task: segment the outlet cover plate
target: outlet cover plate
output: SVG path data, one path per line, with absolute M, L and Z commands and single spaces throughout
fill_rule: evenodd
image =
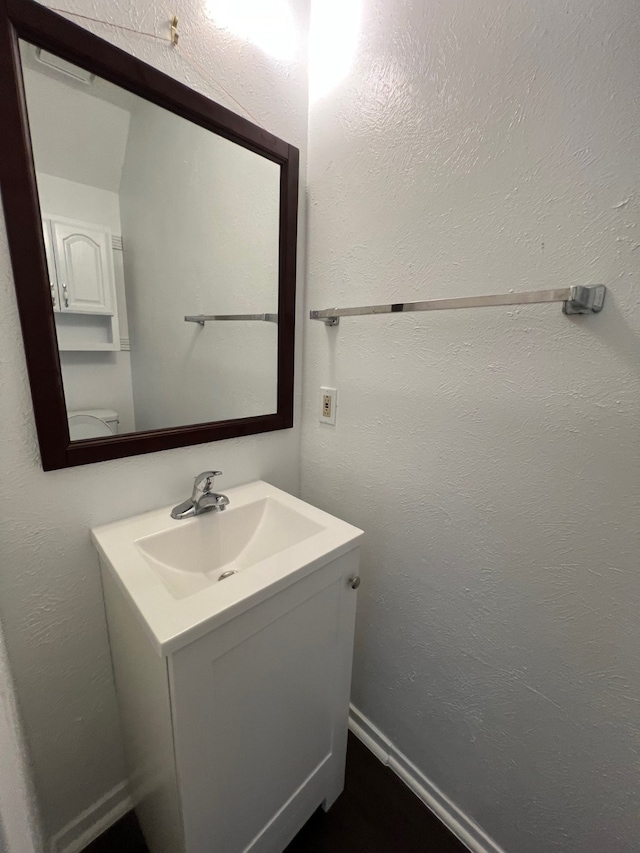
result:
M 335 425 L 336 419 L 337 395 L 337 388 L 321 386 L 320 390 L 319 411 L 319 422 L 329 425 Z

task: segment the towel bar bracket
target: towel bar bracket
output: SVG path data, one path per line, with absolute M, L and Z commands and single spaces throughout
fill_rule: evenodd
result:
M 603 308 L 606 291 L 606 285 L 594 285 L 590 286 L 573 286 L 570 290 L 570 299 L 563 302 L 563 313 L 570 315 L 594 313 L 599 313 Z

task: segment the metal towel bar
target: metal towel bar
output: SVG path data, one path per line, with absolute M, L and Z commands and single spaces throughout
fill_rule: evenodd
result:
M 563 302 L 563 312 L 568 315 L 594 313 L 600 312 L 603 306 L 606 292 L 606 285 L 591 285 L 589 286 L 574 286 L 565 288 L 493 295 L 438 299 L 417 302 L 393 303 L 349 308 L 314 310 L 310 311 L 310 319 L 324 321 L 327 326 L 335 326 L 339 324 L 339 317 L 413 312 L 512 305 Z
M 262 313 L 260 314 L 238 314 L 216 315 L 189 315 L 184 317 L 184 321 L 197 323 L 203 327 L 206 322 L 213 321 L 260 321 L 278 323 L 278 313 Z

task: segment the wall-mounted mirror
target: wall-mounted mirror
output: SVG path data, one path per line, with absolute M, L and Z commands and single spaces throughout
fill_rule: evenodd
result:
M 294 148 L 29 0 L 6 0 L 3 45 L 2 92 L 8 111 L 9 150 L 2 164 L 3 197 L 43 464 L 48 469 L 292 426 L 293 344 L 298 157 Z

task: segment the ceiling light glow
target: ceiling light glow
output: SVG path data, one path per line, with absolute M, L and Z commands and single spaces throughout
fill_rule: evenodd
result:
M 285 61 L 293 59 L 297 50 L 298 35 L 293 14 L 288 0 L 207 0 L 207 13 L 214 24 L 254 44 L 276 59 Z
M 310 99 L 314 101 L 324 97 L 346 77 L 353 64 L 355 59 L 361 25 L 362 11 L 362 0 L 312 0 L 309 48 L 309 85 Z

